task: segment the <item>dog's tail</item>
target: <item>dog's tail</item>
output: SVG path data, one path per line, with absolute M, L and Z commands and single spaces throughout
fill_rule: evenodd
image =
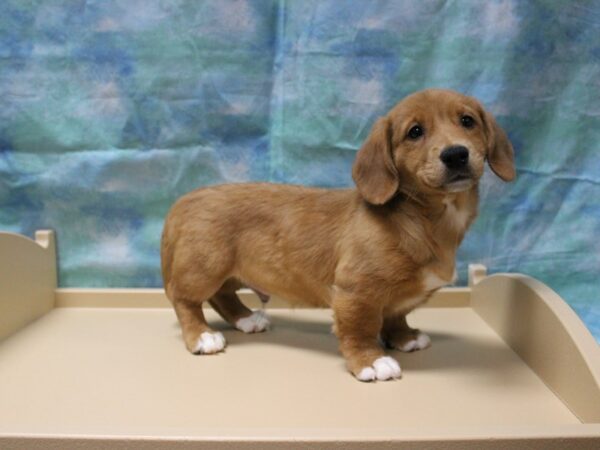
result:
M 163 286 L 168 297 L 170 298 L 169 293 L 169 288 L 174 252 L 174 238 L 172 235 L 172 225 L 168 215 L 165 220 L 165 221 L 161 238 L 161 270 L 163 282 Z

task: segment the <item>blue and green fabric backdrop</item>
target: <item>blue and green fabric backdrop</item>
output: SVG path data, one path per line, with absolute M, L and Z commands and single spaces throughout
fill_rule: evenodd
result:
M 426 87 L 449 87 L 478 97 L 507 130 L 517 150 L 518 180 L 507 186 L 488 173 L 483 181 L 481 214 L 459 252 L 459 268 L 464 282 L 468 262 L 483 262 L 493 271 L 521 271 L 544 281 L 564 296 L 600 339 L 600 3 L 596 1 L 411 1 L 237 0 L 233 1 L 139 0 L 4 0 L 0 5 L 0 229 L 29 234 L 40 228 L 54 228 L 58 234 L 61 286 L 109 287 L 160 286 L 159 241 L 164 215 L 176 197 L 199 186 L 214 183 L 262 180 L 324 186 L 351 186 L 350 168 L 354 155 L 375 119 L 407 93 Z

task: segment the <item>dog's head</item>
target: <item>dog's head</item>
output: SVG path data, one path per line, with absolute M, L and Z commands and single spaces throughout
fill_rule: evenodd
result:
M 446 193 L 463 191 L 472 188 L 483 174 L 486 159 L 495 174 L 505 181 L 513 181 L 515 174 L 513 148 L 505 133 L 498 125 L 493 117 L 483 109 L 479 102 L 473 98 L 448 90 L 432 89 L 418 92 L 407 97 L 395 106 L 387 115 L 376 122 L 370 134 L 358 153 L 353 168 L 353 178 L 362 197 L 371 204 L 384 204 L 400 190 L 409 193 Z

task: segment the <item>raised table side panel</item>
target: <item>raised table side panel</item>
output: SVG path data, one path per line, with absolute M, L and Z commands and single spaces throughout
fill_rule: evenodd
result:
M 58 288 L 55 293 L 56 301 L 56 307 L 85 307 L 134 308 L 172 308 L 163 288 Z M 427 307 L 468 307 L 470 302 L 470 288 L 460 287 L 441 288 L 422 306 Z M 249 308 L 260 308 L 262 305 L 257 295 L 249 289 L 243 288 L 236 293 Z M 277 296 L 273 296 L 265 306 L 270 309 L 290 308 L 290 303 Z M 205 302 L 204 306 L 210 308 L 209 303 Z
M 52 309 L 54 305 L 54 293 L 57 284 L 55 243 L 53 231 L 43 230 L 37 232 L 35 241 L 21 235 L 10 233 L 0 232 L 0 340 L 13 333 Z
M 586 423 L 600 423 L 600 349 L 593 337 L 575 313 L 558 294 L 542 283 L 528 276 L 517 274 L 498 274 L 484 278 L 472 287 L 472 307 L 536 373 L 571 410 L 579 419 Z

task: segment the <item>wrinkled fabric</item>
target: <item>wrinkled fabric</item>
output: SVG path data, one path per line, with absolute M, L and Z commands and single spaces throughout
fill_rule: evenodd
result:
M 351 185 L 350 169 L 355 154 L 375 119 L 408 93 L 427 87 L 449 87 L 477 97 L 505 128 L 515 146 L 518 181 L 505 185 L 488 172 L 482 182 L 480 215 L 458 253 L 460 278 L 465 283 L 467 263 L 482 262 L 492 271 L 517 271 L 537 277 L 562 294 L 600 339 L 600 121 L 600 3 L 591 1 L 556 2 L 550 1 L 282 1 L 33 1 L 7 0 L 0 4 L 0 229 L 32 235 L 37 228 L 57 230 L 61 287 L 160 287 L 159 242 L 164 217 L 173 201 L 185 192 L 207 184 L 261 180 L 334 187 Z

